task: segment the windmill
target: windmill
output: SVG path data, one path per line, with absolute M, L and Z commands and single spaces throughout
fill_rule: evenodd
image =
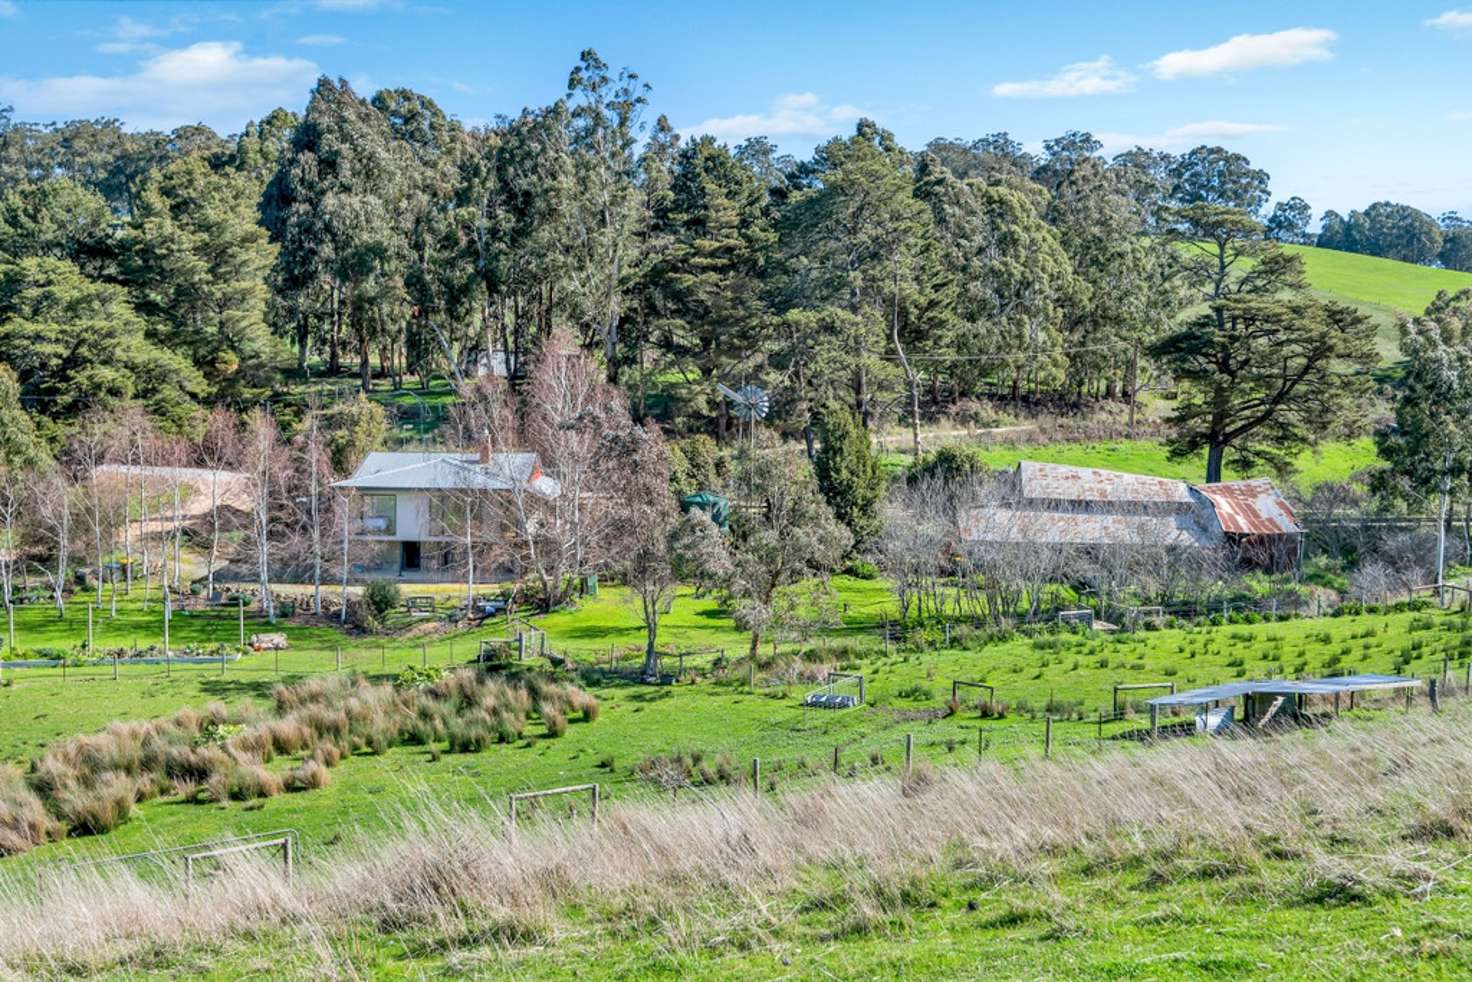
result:
M 717 388 L 732 404 L 732 412 L 748 426 L 749 437 L 754 448 L 754 436 L 756 423 L 767 415 L 770 409 L 770 399 L 768 393 L 758 386 L 748 384 L 735 391 L 721 383 L 717 383 Z

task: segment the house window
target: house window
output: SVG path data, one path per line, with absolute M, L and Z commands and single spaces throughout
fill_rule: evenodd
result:
M 396 497 L 392 495 L 362 495 L 358 500 L 358 526 L 360 534 L 371 535 L 394 535 L 396 530 Z

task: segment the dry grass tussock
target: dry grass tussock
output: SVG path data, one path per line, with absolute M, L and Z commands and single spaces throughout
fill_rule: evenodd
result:
M 137 803 L 162 794 L 192 801 L 243 801 L 324 787 L 331 781 L 327 770 L 352 752 L 378 753 L 401 743 L 431 744 L 448 737 L 451 751 L 472 751 L 521 737 L 534 708 L 551 737 L 565 733 L 569 713 L 588 721 L 597 718 L 597 699 L 580 689 L 541 677 L 501 679 L 463 668 L 424 685 L 403 688 L 347 676 L 324 676 L 274 687 L 272 708 L 261 710 L 247 702 L 234 711 L 214 702 L 201 714 L 187 708 L 164 720 L 112 723 L 102 732 L 68 739 L 47 749 L 22 776 L 9 769 L 0 772 L 0 856 L 23 852 L 58 835 L 102 834 L 129 820 Z M 278 757 L 301 757 L 295 767 L 271 767 Z
M 923 780 L 829 784 L 778 798 L 724 791 L 674 804 L 630 804 L 608 809 L 600 825 L 546 822 L 508 840 L 498 815 L 450 808 L 425 792 L 395 836 L 342 847 L 329 863 L 310 864 L 293 884 L 264 866 L 233 870 L 188 894 L 176 885 L 147 885 L 127 875 L 59 873 L 40 885 L 29 875 L 0 879 L 0 903 L 10 927 L 0 934 L 0 973 L 60 973 L 151 963 L 196 945 L 246 945 L 264 929 L 307 942 L 355 926 L 370 933 L 415 928 L 501 947 L 557 938 L 565 905 L 574 904 L 632 923 L 664 923 L 674 945 L 703 943 L 734 930 L 729 918 L 782 917 L 784 890 L 849 904 L 855 932 L 894 914 L 908 918 L 906 898 L 936 870 L 959 870 L 994 881 L 1048 882 L 1049 870 L 1070 862 L 1095 871 L 1134 868 L 1156 878 L 1242 876 L 1253 890 L 1289 890 L 1298 902 L 1336 902 L 1434 890 L 1448 865 L 1437 858 L 1472 837 L 1472 801 L 1464 789 L 1472 748 L 1464 738 L 1472 707 L 1458 707 L 1442 716 L 1393 717 L 1283 738 L 1184 744 L 1013 768 L 993 765 L 926 773 Z M 692 910 L 725 911 L 702 928 L 686 915 Z

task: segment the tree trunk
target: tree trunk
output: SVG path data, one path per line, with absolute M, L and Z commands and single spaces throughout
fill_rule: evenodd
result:
M 1205 481 L 1209 484 L 1221 482 L 1222 469 L 1225 445 L 1214 443 L 1209 446 Z

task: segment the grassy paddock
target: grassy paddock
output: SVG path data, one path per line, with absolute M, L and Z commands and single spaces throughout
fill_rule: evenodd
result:
M 662 794 L 642 764 L 663 757 L 662 770 L 711 788 L 747 774 L 751 757 L 763 759 L 763 785 L 785 791 L 829 774 L 837 747 L 841 775 L 850 781 L 900 770 L 906 733 L 914 735 L 917 758 L 942 768 L 1039 756 L 1043 748 L 1044 714 L 1055 715 L 1055 752 L 1059 757 L 1089 756 L 1144 718 L 1097 727 L 1095 713 L 1109 709 L 1113 684 L 1171 680 L 1182 688 L 1239 678 L 1352 670 L 1439 674 L 1445 658 L 1452 678 L 1460 682 L 1472 650 L 1463 639 L 1468 622 L 1452 613 L 1394 614 L 1143 632 L 1133 635 L 1063 635 L 968 646 L 958 630 L 952 648 L 935 629 L 884 651 L 880 625 L 894 610 L 884 583 L 840 578 L 835 583 L 848 609 L 842 630 L 807 646 L 809 658 L 865 673 L 870 706 L 851 712 L 804 711 L 798 703 L 813 684 L 794 674 L 785 685 L 762 669 L 762 685 L 750 690 L 740 664 L 721 677 L 713 653 L 691 657 L 692 678 L 674 686 L 646 686 L 627 680 L 643 651 L 639 614 L 616 587 L 572 610 L 537 619 L 554 650 L 581 665 L 574 679 L 601 702 L 597 724 L 571 726 L 560 739 L 528 738 L 475 753 L 435 753 L 411 745 L 354 753 L 334 769 L 330 788 L 266 800 L 197 806 L 167 796 L 141 805 L 130 822 L 109 835 L 50 843 L 4 865 L 205 840 L 225 834 L 294 826 L 310 850 L 385 828 L 390 814 L 428 785 L 445 800 L 466 807 L 494 807 L 505 793 L 596 780 L 613 802 Z M 111 721 L 169 717 L 182 706 L 268 704 L 277 682 L 335 670 L 337 642 L 343 642 L 343 668 L 385 678 L 425 657 L 416 639 L 343 639 L 333 628 L 286 626 L 294 647 L 280 656 L 260 652 L 219 669 L 121 665 L 117 682 L 106 664 L 61 678 L 57 670 L 6 672 L 16 682 L 0 689 L 0 758 L 22 766 L 60 739 L 101 729 Z M 661 645 L 668 651 L 725 648 L 728 661 L 745 652 L 745 640 L 714 600 L 682 592 L 666 622 Z M 983 719 L 965 692 L 960 714 L 944 715 L 952 678 L 993 684 L 1008 716 Z M 505 631 L 499 627 L 438 637 L 423 649 L 432 665 L 468 660 L 480 638 Z M 135 611 L 118 636 L 148 629 L 150 615 Z M 602 671 L 611 647 L 626 676 Z M 799 668 L 805 663 L 785 644 L 780 661 Z M 44 610 L 24 613 L 40 632 Z M 222 626 L 199 626 L 205 636 Z
M 1170 460 L 1164 444 L 1151 440 L 1118 440 L 1102 442 L 982 445 L 977 448 L 980 458 L 994 470 L 1012 469 L 1021 459 L 1106 469 L 1200 482 L 1205 474 L 1205 453 L 1186 460 Z M 1324 481 L 1346 479 L 1359 470 L 1375 466 L 1380 462 L 1372 440 L 1361 438 L 1356 440 L 1327 442 L 1317 449 L 1304 452 L 1295 462 L 1289 479 L 1304 493 Z M 882 456 L 886 466 L 893 471 L 903 470 L 912 458 L 908 453 L 889 452 Z M 1223 477 L 1228 480 L 1259 476 L 1258 471 L 1246 472 L 1234 469 L 1229 452 Z
M 612 805 L 598 826 L 548 815 L 510 840 L 496 807 L 458 805 L 427 785 L 393 809 L 381 832 L 345 844 L 327 861 L 308 859 L 295 882 L 284 883 L 275 865 L 239 866 L 188 891 L 167 879 L 0 871 L 0 895 L 9 928 L 0 935 L 0 974 L 190 972 L 207 962 L 215 976 L 484 974 L 560 978 L 640 975 L 762 977 L 921 975 L 1037 977 L 1040 956 L 1052 972 L 1076 978 L 1215 976 L 1224 973 L 1344 976 L 1451 977 L 1472 971 L 1472 944 L 1457 927 L 1472 878 L 1462 861 L 1472 825 L 1461 788 L 1472 757 L 1464 735 L 1472 708 L 1458 703 L 1441 716 L 1380 717 L 1272 739 L 1177 743 L 1143 755 L 1110 754 L 1012 767 L 991 763 L 853 782 L 824 782 L 781 798 L 735 791 L 658 803 Z

